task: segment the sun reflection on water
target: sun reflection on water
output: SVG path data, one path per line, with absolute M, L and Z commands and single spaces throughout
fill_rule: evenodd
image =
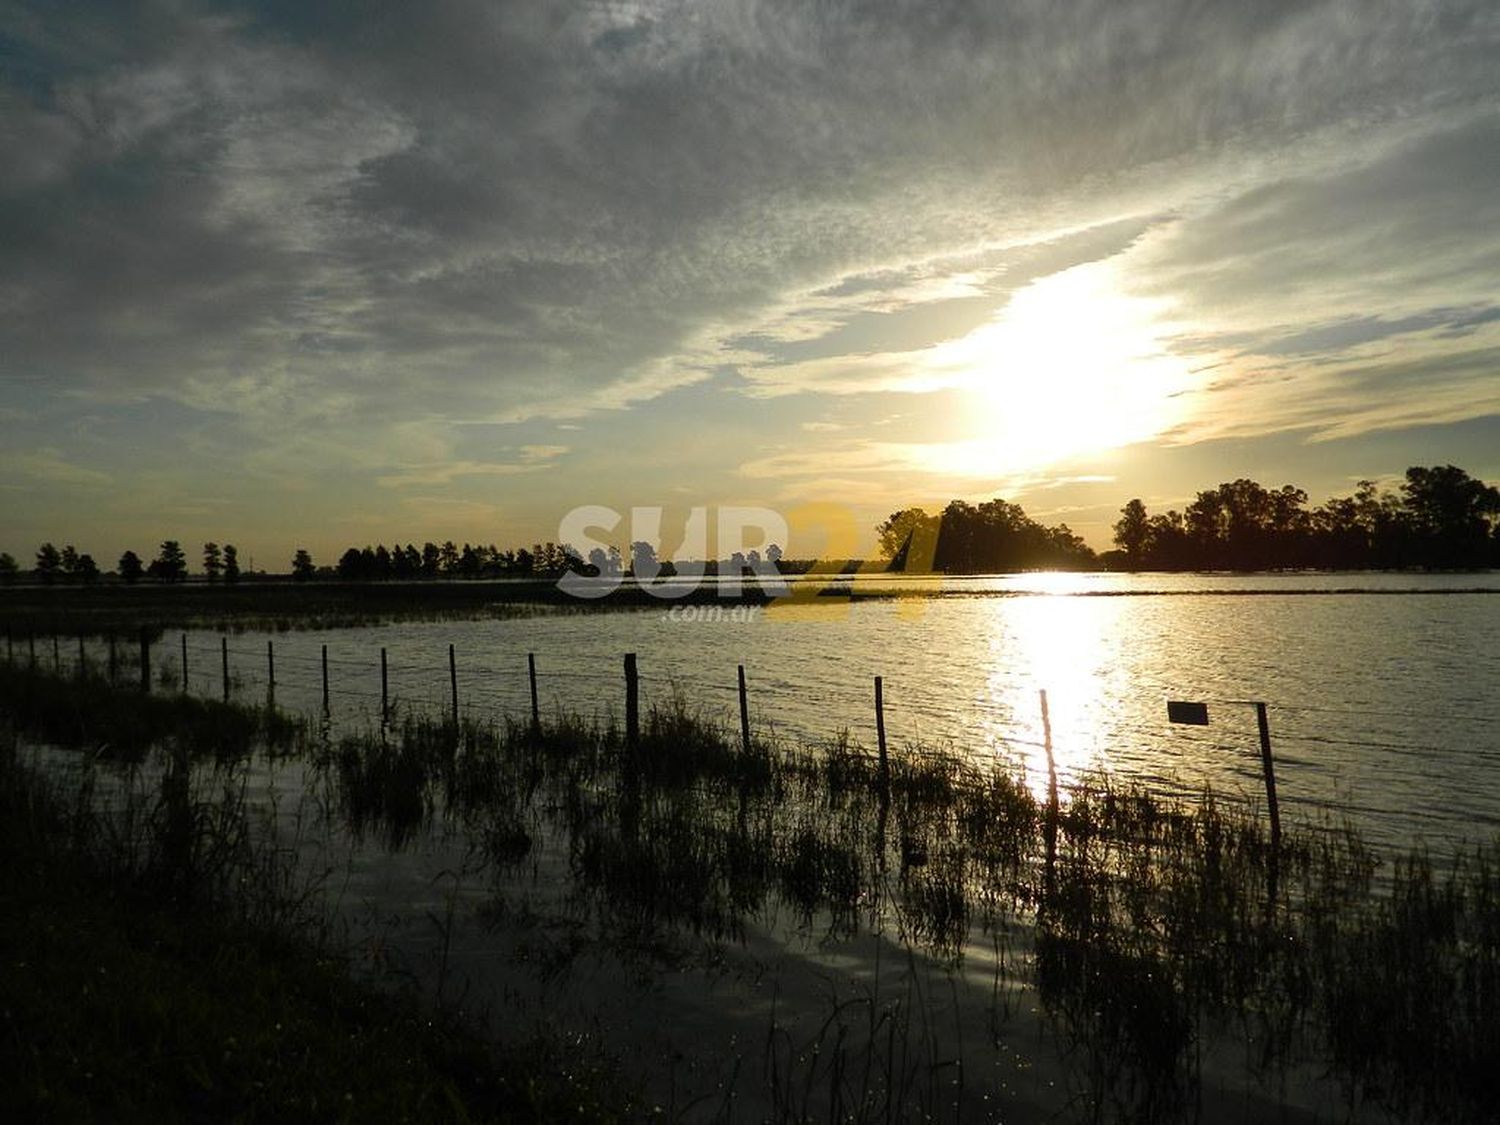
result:
M 992 609 L 986 681 L 985 740 L 1024 772 L 1026 784 L 1041 800 L 1047 796 L 1047 770 L 1040 693 L 1047 692 L 1053 751 L 1060 783 L 1065 789 L 1090 773 L 1108 769 L 1112 764 L 1108 748 L 1113 682 L 1119 675 L 1118 632 L 1109 628 L 1109 621 L 1084 599 L 1041 595 L 1013 599 Z M 1058 575 L 1059 594 L 1066 591 L 1070 576 Z

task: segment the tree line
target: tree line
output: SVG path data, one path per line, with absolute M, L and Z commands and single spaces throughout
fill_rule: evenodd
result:
M 670 577 L 677 572 L 673 562 L 659 559 L 654 545 L 641 541 L 632 543 L 627 557 L 618 547 L 594 548 L 586 558 L 571 545 L 548 542 L 512 549 L 447 541 L 440 545 L 428 541 L 419 548 L 412 543 L 347 548 L 334 566 L 318 566 L 307 549 L 298 548 L 289 562 L 292 581 L 333 580 L 349 582 L 377 582 L 410 580 L 522 578 L 555 579 L 569 571 L 591 576 L 641 575 L 648 577 Z M 185 582 L 189 575 L 188 555 L 179 540 L 165 540 L 148 564 L 131 549 L 120 555 L 113 577 L 129 585 L 145 580 L 166 584 Z M 42 584 L 93 584 L 103 576 L 92 556 L 78 553 L 71 544 L 59 550 L 50 541 L 39 548 L 29 575 Z M 242 574 L 235 545 L 209 542 L 202 545 L 201 572 L 209 584 L 237 584 Z M 704 567 L 707 574 L 757 567 L 762 563 L 760 554 L 753 550 Z M 0 583 L 14 582 L 22 572 L 14 557 L 0 553 Z M 796 564 L 781 564 L 781 548 L 773 544 L 766 552 L 767 561 L 785 568 Z
M 954 500 L 937 515 L 916 507 L 899 510 L 876 527 L 881 552 L 891 570 L 967 574 L 1041 569 L 1194 570 L 1357 569 L 1474 569 L 1500 566 L 1500 491 L 1452 465 L 1408 468 L 1398 491 L 1381 490 L 1371 481 L 1360 481 L 1354 493 L 1309 509 L 1307 492 L 1291 484 L 1273 490 L 1243 478 L 1199 492 L 1185 510 L 1152 515 L 1139 498 L 1128 501 L 1113 528 L 1114 549 L 1096 555 L 1065 523 L 1049 528 L 1028 517 L 1018 505 L 997 499 L 976 505 Z
M 1114 549 L 1097 554 L 1064 523 L 1050 528 L 1029 517 L 1019 505 L 996 498 L 976 505 L 955 499 L 935 515 L 915 506 L 897 511 L 875 528 L 888 570 L 966 574 L 1042 569 L 1195 570 L 1354 569 L 1474 569 L 1500 566 L 1500 492 L 1453 465 L 1408 468 L 1396 492 L 1362 480 L 1352 494 L 1309 508 L 1306 491 L 1289 484 L 1272 490 L 1244 477 L 1201 492 L 1183 509 L 1152 515 L 1138 497 L 1127 502 L 1113 528 Z M 556 578 L 569 571 L 590 575 L 671 576 L 675 568 L 647 542 L 632 543 L 626 556 L 616 547 L 592 550 L 586 559 L 572 546 L 549 542 L 513 549 L 448 542 L 347 548 L 333 567 L 317 566 L 308 551 L 298 547 L 290 563 L 292 580 L 390 581 L 436 579 Z M 121 582 L 182 583 L 188 576 L 187 554 L 178 540 L 165 540 L 149 564 L 129 549 L 120 556 L 115 573 Z M 38 549 L 31 575 L 41 583 L 94 583 L 102 576 L 94 558 L 69 544 L 59 549 L 49 541 Z M 235 546 L 206 542 L 201 549 L 201 571 L 209 583 L 236 584 L 242 576 Z M 764 565 L 760 555 L 752 551 L 704 565 L 704 574 L 737 573 Z M 811 562 L 787 560 L 773 544 L 764 559 L 785 574 L 807 569 Z M 22 570 L 12 555 L 0 553 L 0 582 L 15 582 Z
M 1306 492 L 1290 484 L 1272 491 L 1249 479 L 1240 479 L 1200 492 L 1184 510 L 1151 515 L 1139 499 L 1128 501 L 1114 527 L 1115 550 L 1104 560 L 1122 569 L 1144 570 L 1401 569 L 1476 569 L 1500 566 L 1500 491 L 1452 465 L 1408 468 L 1397 491 L 1379 489 L 1373 481 L 1360 481 L 1352 495 L 1334 498 L 1310 509 Z

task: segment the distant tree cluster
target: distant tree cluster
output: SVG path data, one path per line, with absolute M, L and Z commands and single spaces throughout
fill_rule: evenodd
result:
M 346 581 L 367 581 L 504 578 L 515 577 L 554 578 L 571 569 L 585 569 L 582 560 L 573 549 L 550 542 L 533 545 L 530 549 L 524 548 L 502 550 L 494 545 L 458 545 L 449 540 L 441 545 L 427 542 L 419 549 L 414 544 L 350 548 L 342 554 L 336 568 L 337 578 Z
M 1500 566 L 1500 492 L 1453 465 L 1407 468 L 1399 493 L 1380 491 L 1372 481 L 1361 481 L 1352 496 L 1335 498 L 1309 510 L 1306 492 L 1289 484 L 1272 491 L 1249 479 L 1239 479 L 1199 493 L 1187 509 L 1151 516 L 1138 498 L 1127 503 L 1113 529 L 1117 550 L 1104 559 L 1127 570 L 1392 569 L 1470 569 Z
M 889 569 L 964 574 L 1005 572 L 1032 569 L 1087 569 L 1097 564 L 1096 554 L 1065 524 L 1049 528 L 1028 517 L 1020 506 L 997 498 L 975 506 L 959 500 L 951 501 L 938 516 L 917 508 L 902 509 L 876 527 L 881 553 L 889 562 Z
M 72 544 L 65 545 L 60 551 L 51 542 L 43 543 L 36 553 L 33 573 L 37 581 L 47 584 L 62 582 L 88 584 L 95 582 L 100 576 L 99 568 L 90 554 L 78 552 Z M 0 579 L 10 583 L 19 574 L 19 566 L 11 555 L 0 556 Z

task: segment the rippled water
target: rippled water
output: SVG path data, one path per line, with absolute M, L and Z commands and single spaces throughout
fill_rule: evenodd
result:
M 461 705 L 470 712 L 523 714 L 528 705 L 526 655 L 536 653 L 542 706 L 612 717 L 623 713 L 622 654 L 638 653 L 646 705 L 677 694 L 735 724 L 736 664 L 745 665 L 754 722 L 790 737 L 827 737 L 845 728 L 866 746 L 874 744 L 873 677 L 882 676 L 890 741 L 946 746 L 1026 772 L 1035 786 L 1045 777 L 1040 691 L 1047 692 L 1055 757 L 1066 781 L 1095 769 L 1169 790 L 1203 785 L 1263 800 L 1253 699 L 1267 701 L 1283 815 L 1347 814 L 1378 842 L 1451 842 L 1494 834 L 1500 816 L 1500 574 L 1450 576 L 1376 575 L 1204 576 L 1034 575 L 937 582 L 945 596 L 716 612 L 700 609 L 573 614 L 230 638 L 232 672 L 243 697 L 265 692 L 267 639 L 274 641 L 278 705 L 314 710 L 321 701 L 320 645 L 328 645 L 333 714 L 337 723 L 374 721 L 380 706 L 380 647 L 387 648 L 390 690 L 396 701 L 423 707 L 449 706 L 448 644 L 455 647 Z M 188 638 L 193 690 L 218 693 L 220 638 L 200 632 Z M 1168 698 L 1207 701 L 1209 727 L 1172 726 L 1165 719 Z M 170 661 L 178 652 L 170 634 L 160 652 Z

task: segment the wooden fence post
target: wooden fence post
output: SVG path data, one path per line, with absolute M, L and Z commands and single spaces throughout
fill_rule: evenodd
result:
M 639 720 L 638 675 L 636 653 L 627 653 L 624 658 L 624 666 L 626 685 L 626 733 L 627 745 L 632 752 L 637 749 L 639 740 Z
M 330 713 L 330 698 L 328 656 L 328 646 L 324 643 L 321 647 L 322 704 L 324 715 Z
M 268 680 L 268 690 L 273 691 L 276 684 L 275 675 L 274 652 L 273 642 L 268 638 L 267 644 Z
M 54 632 L 52 636 L 52 644 L 54 660 L 54 673 L 60 672 L 60 653 L 58 635 Z
M 1048 801 L 1051 816 L 1055 819 L 1058 814 L 1059 803 L 1058 780 L 1053 749 L 1048 698 L 1046 690 L 1041 688 L 1039 694 L 1043 732 L 1043 742 L 1048 771 Z
M 28 632 L 28 641 L 29 665 L 31 670 L 35 671 L 36 667 L 35 637 L 34 633 Z
M 78 640 L 79 655 L 78 662 L 78 676 L 81 680 L 85 675 L 87 670 L 87 662 L 83 635 L 80 633 Z
M 222 696 L 224 702 L 229 703 L 231 689 L 227 640 L 227 636 L 221 636 L 221 662 Z
M 1054 876 L 1056 856 L 1056 844 L 1059 814 L 1059 799 L 1057 775 L 1053 750 L 1048 697 L 1045 689 L 1039 689 L 1039 696 L 1043 729 L 1043 743 L 1048 769 L 1048 803 L 1044 826 L 1045 860 L 1044 883 L 1044 896 L 1050 898 L 1054 885 Z
M 748 755 L 751 751 L 751 736 L 748 707 L 748 699 L 744 664 L 739 664 L 738 669 L 738 687 L 740 719 L 743 752 Z
M 187 636 L 185 632 L 181 636 L 182 684 L 182 691 L 184 695 L 189 693 L 188 650 Z
M 381 718 L 382 726 L 386 724 L 389 718 L 388 685 L 387 648 L 382 647 L 380 651 L 381 697 Z
M 150 689 L 150 642 L 148 630 L 143 626 L 140 631 L 140 690 L 144 693 L 148 693 Z
M 529 680 L 532 728 L 533 733 L 539 733 L 540 727 L 539 706 L 536 667 L 534 653 L 528 653 L 528 676 Z
M 1278 879 L 1281 832 L 1266 702 L 1255 702 L 1261 753 L 1271 829 L 1271 846 L 1272 852 L 1268 878 L 1269 899 L 1274 904 Z
M 108 677 L 110 685 L 114 686 L 117 675 L 117 655 L 115 635 L 111 632 L 108 636 Z
M 874 679 L 875 707 L 879 769 L 879 784 L 882 800 L 888 800 L 890 776 L 883 707 L 883 678 L 877 675 Z

